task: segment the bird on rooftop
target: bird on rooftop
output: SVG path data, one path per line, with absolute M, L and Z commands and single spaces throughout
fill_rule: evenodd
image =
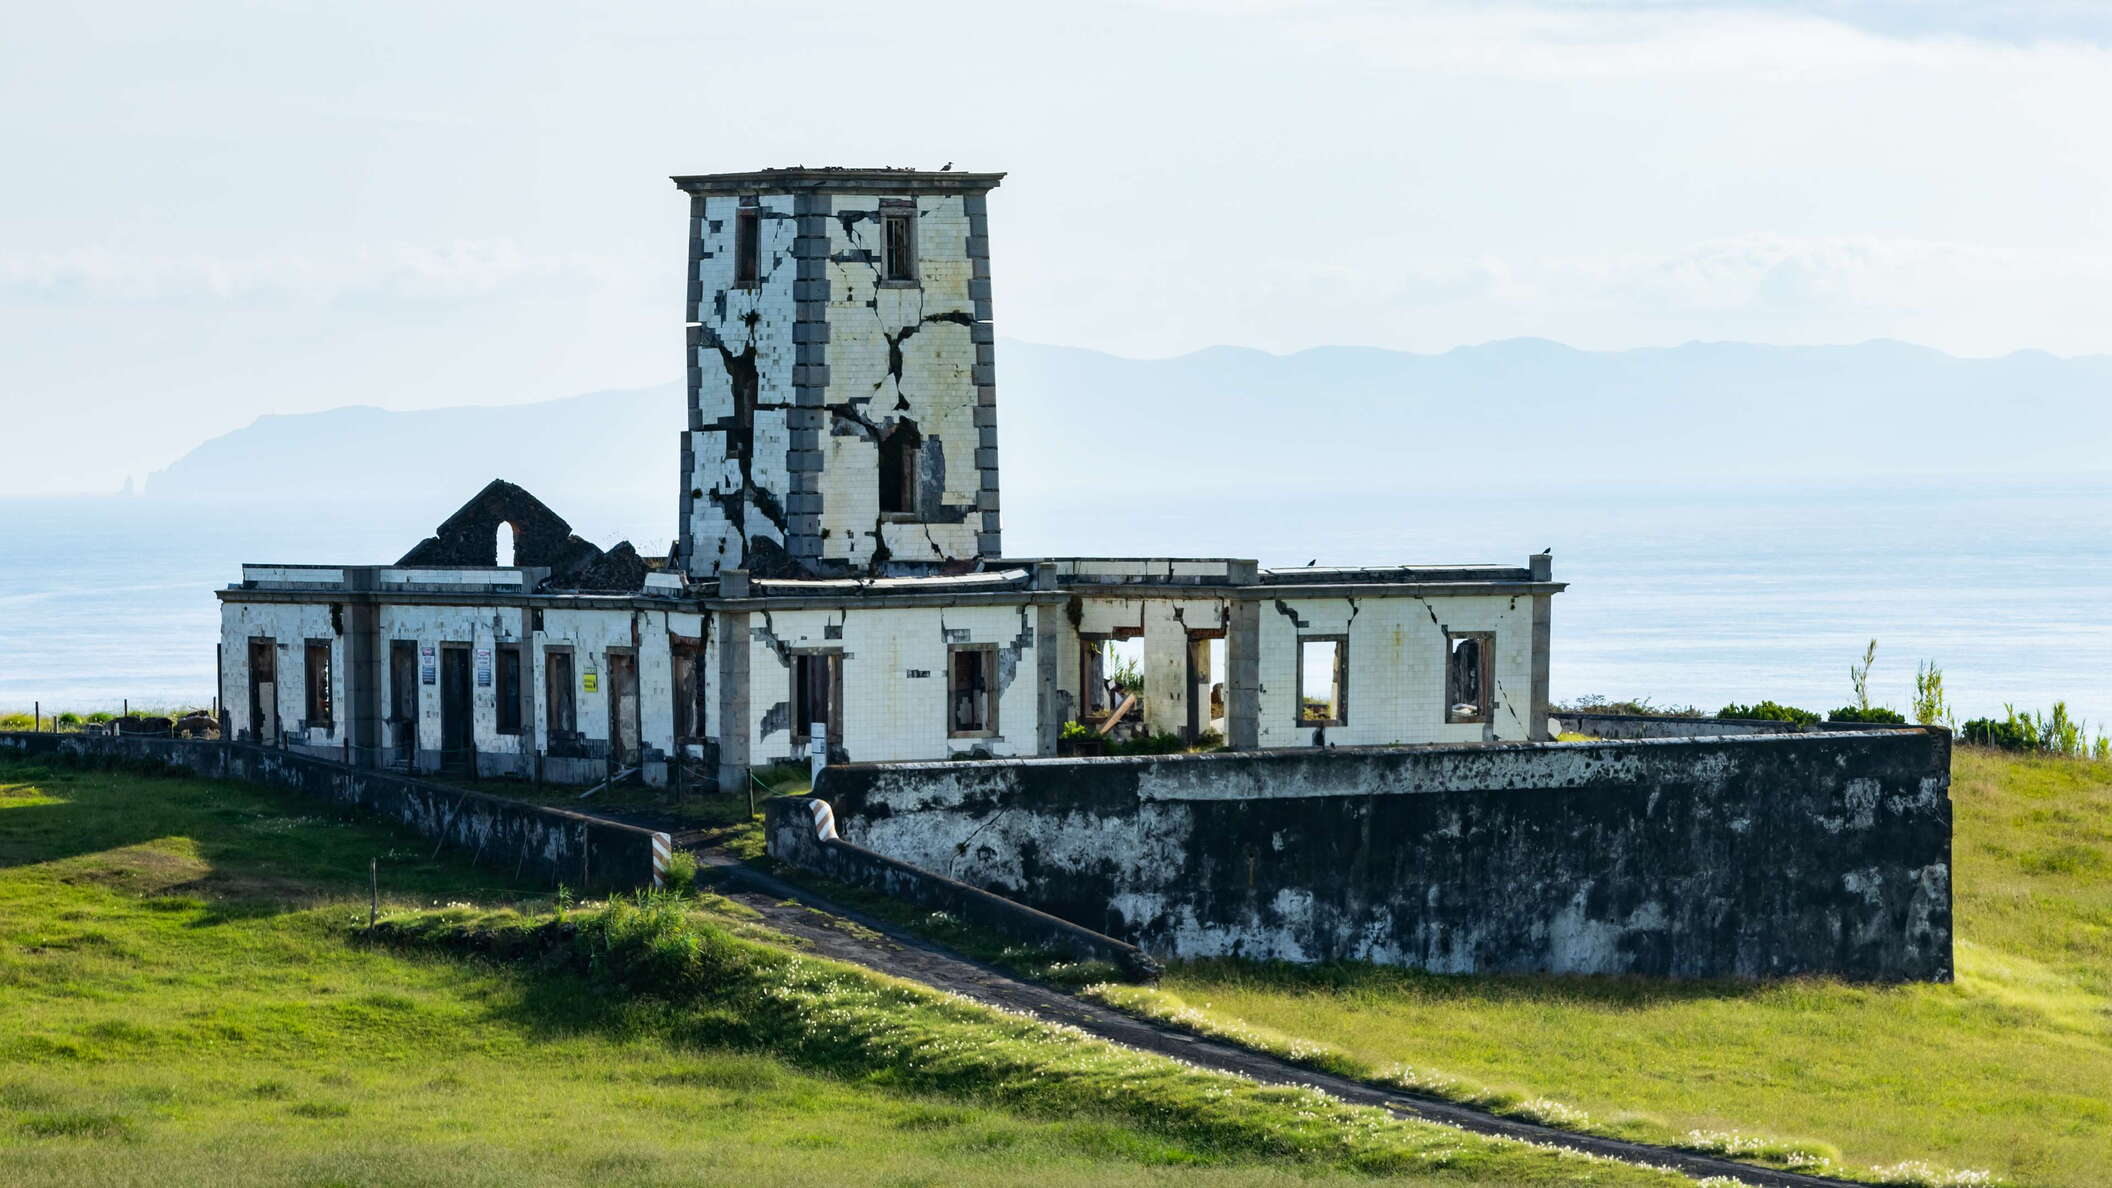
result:
M 941 171 L 950 171 L 953 166 L 953 163 L 949 161 L 941 167 Z

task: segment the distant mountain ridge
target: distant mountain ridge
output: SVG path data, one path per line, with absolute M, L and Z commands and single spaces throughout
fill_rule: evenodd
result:
M 1582 351 L 1542 339 L 1512 339 L 1427 355 L 1373 348 L 1327 347 L 1283 355 L 1219 346 L 1172 358 L 1147 360 L 1009 340 L 998 347 L 1000 445 L 1007 489 L 1079 498 L 1084 509 L 1108 496 L 1275 487 L 1325 492 L 1387 489 L 1460 494 L 1610 481 L 1855 479 L 1890 475 L 2104 473 L 2112 470 L 2112 356 L 2062 358 L 2029 350 L 1994 359 L 1966 359 L 1895 341 L 1809 348 L 1714 342 L 1610 352 Z M 393 412 L 367 406 L 271 417 L 205 442 L 147 480 L 150 497 L 370 497 L 433 502 L 436 518 L 496 476 L 518 482 L 562 511 L 573 501 L 674 504 L 684 406 L 677 383 L 527 404 Z

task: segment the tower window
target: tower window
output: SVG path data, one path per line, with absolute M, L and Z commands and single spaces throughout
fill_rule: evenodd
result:
M 734 285 L 744 287 L 754 287 L 760 283 L 760 237 L 761 212 L 759 207 L 742 207 L 736 212 L 735 227 L 735 258 Z
M 881 439 L 879 447 L 879 500 L 881 513 L 913 515 L 917 510 L 916 488 L 918 475 L 921 437 L 912 422 L 901 421 Z
M 883 212 L 883 272 L 885 281 L 914 283 L 918 279 L 916 254 L 915 217 L 913 209 Z

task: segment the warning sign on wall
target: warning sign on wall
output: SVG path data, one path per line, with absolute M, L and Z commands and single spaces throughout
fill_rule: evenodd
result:
M 476 652 L 476 684 L 480 687 L 488 687 L 492 685 L 493 681 L 492 650 L 487 648 L 478 648 Z
M 583 691 L 591 693 L 598 691 L 598 674 L 594 669 L 585 670 L 582 677 Z
M 437 682 L 437 648 L 431 645 L 421 645 L 420 650 L 421 684 L 434 686 Z

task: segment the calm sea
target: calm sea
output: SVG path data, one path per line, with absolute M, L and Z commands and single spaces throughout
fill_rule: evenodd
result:
M 1554 691 L 1558 699 L 1593 693 L 1704 707 L 1769 698 L 1826 710 L 1850 700 L 1848 668 L 1872 637 L 1880 644 L 1871 684 L 1875 700 L 1906 709 L 1916 660 L 1937 661 L 1962 715 L 1999 714 L 2003 702 L 2040 709 L 2061 698 L 2096 727 L 2112 726 L 2112 478 L 2061 482 L 1979 481 L 1802 491 L 1609 489 L 1514 496 L 1328 492 L 1266 501 L 1234 493 L 1135 498 L 1092 488 L 1007 493 L 1007 547 L 1014 554 L 1254 555 L 1266 564 L 1506 561 L 1552 546 L 1557 577 L 1573 584 L 1555 603 Z M 237 577 L 242 561 L 366 563 L 394 560 L 452 508 L 300 508 L 279 502 L 191 507 L 138 499 L 0 500 L 0 711 L 54 705 L 85 709 L 206 702 L 213 693 L 217 607 L 210 591 Z M 627 534 L 643 544 L 667 539 L 672 509 L 612 507 L 573 517 L 601 545 Z

